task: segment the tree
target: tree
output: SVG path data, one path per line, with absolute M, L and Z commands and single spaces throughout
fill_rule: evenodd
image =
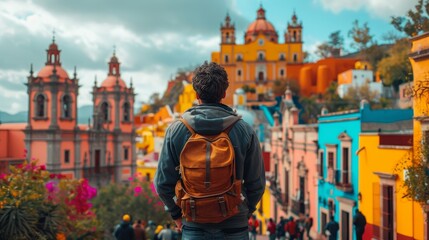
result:
M 353 22 L 353 26 L 351 30 L 349 30 L 348 34 L 353 40 L 352 44 L 351 42 L 351 47 L 359 51 L 363 51 L 367 49 L 373 38 L 374 37 L 370 34 L 370 30 L 367 23 L 366 22 L 361 26 L 360 27 L 359 22 L 360 21 L 356 20 Z
M 322 96 L 323 104 L 328 110 L 330 112 L 334 112 L 343 110 L 347 109 L 348 104 L 346 100 L 341 99 L 337 92 L 338 85 L 337 82 L 331 82 L 331 83 L 328 87 L 325 92 Z
M 393 86 L 397 93 L 400 84 L 408 81 L 412 81 L 412 71 L 411 64 L 408 58 L 410 44 L 408 39 L 404 38 L 404 39 L 399 40 L 390 48 L 388 52 L 388 56 L 382 59 L 378 64 L 378 70 L 383 80 L 384 85 Z
M 153 183 L 148 182 L 139 175 L 137 178 L 130 178 L 128 184 L 110 184 L 100 189 L 98 195 L 93 201 L 95 212 L 101 224 L 102 229 L 104 229 L 106 238 L 111 237 L 111 234 L 115 226 L 120 223 L 121 219 L 124 214 L 130 214 L 133 220 L 141 219 L 146 222 L 150 220 L 162 225 L 171 219 L 165 210 L 162 203 L 158 197 L 154 188 Z
M 330 45 L 326 42 L 323 43 L 317 46 L 317 48 L 315 52 L 316 55 L 323 59 L 323 58 L 327 58 L 331 56 L 332 49 Z
M 400 16 L 392 17 L 391 23 L 398 31 L 402 32 L 411 37 L 419 34 L 425 32 L 429 31 L 429 0 L 419 0 L 415 8 L 408 11 L 406 16 Z
M 160 99 L 160 94 L 156 92 L 157 93 L 154 93 L 150 96 L 149 101 L 150 108 L 149 112 L 154 113 L 158 112 L 159 110 L 164 104 L 161 98 Z
M 341 51 L 343 47 L 344 40 L 342 36 L 341 37 L 341 33 L 339 30 L 330 34 L 327 42 L 323 42 L 323 43 L 317 46 L 316 55 L 317 55 L 321 58 L 325 58 L 333 56 L 339 56 Z
M 316 123 L 318 119 L 318 115 L 320 112 L 322 107 L 319 103 L 317 95 L 311 95 L 313 96 L 305 97 L 301 97 L 299 101 L 302 109 L 300 119 L 305 123 Z

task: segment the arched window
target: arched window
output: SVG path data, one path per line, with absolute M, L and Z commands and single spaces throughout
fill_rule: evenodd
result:
M 229 61 L 229 56 L 227 55 L 224 56 L 225 62 L 226 63 L 230 62 Z
M 101 105 L 101 111 L 102 121 L 107 122 L 109 121 L 109 106 L 107 102 L 103 102 Z
M 265 59 L 264 53 L 260 52 L 259 54 L 258 52 L 258 60 L 260 61 L 264 61 Z
M 125 122 L 129 122 L 130 120 L 130 104 L 127 102 L 123 104 L 123 121 Z
M 294 54 L 293 57 L 293 62 L 297 62 L 297 56 L 298 58 L 297 54 Z
M 36 117 L 45 117 L 45 103 L 46 99 L 44 95 L 43 94 L 39 94 L 36 98 Z
M 226 43 L 230 43 L 230 38 L 229 33 L 226 33 Z
M 113 67 L 112 72 L 115 76 L 116 74 L 116 69 L 117 68 Z
M 71 118 L 71 97 L 68 95 L 64 95 L 62 100 L 62 104 L 63 116 L 65 118 Z
M 284 75 L 284 69 L 281 69 L 280 72 L 280 76 L 283 77 Z

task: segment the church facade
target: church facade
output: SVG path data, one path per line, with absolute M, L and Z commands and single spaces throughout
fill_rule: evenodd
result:
M 78 117 L 79 80 L 75 69 L 71 78 L 62 66 L 60 50 L 54 39 L 48 48 L 45 66 L 35 75 L 32 68 L 26 84 L 28 96 L 28 116 L 27 125 L 24 130 L 25 136 L 25 146 L 27 150 L 27 159 L 38 159 L 39 163 L 46 165 L 47 170 L 54 173 L 60 173 L 70 178 L 86 178 L 93 184 L 100 186 L 112 181 L 119 182 L 127 179 L 134 174 L 136 158 L 135 153 L 135 131 L 133 119 L 134 100 L 135 96 L 132 82 L 128 88 L 121 76 L 120 63 L 114 53 L 108 64 L 108 73 L 106 79 L 98 86 L 96 80 L 92 89 L 93 109 L 93 119 L 86 125 L 79 125 L 77 121 Z
M 224 104 L 232 105 L 234 92 L 239 88 L 244 87 L 246 91 L 249 91 L 249 100 L 253 100 L 251 96 L 254 96 L 255 100 L 264 101 L 271 98 L 272 93 L 270 92 L 275 81 L 298 80 L 304 57 L 302 35 L 302 24 L 294 13 L 291 20 L 288 24 L 284 36 L 285 42 L 280 44 L 278 33 L 272 24 L 266 18 L 265 11 L 261 6 L 257 11 L 257 18 L 248 27 L 245 33 L 243 44 L 236 44 L 236 38 L 235 27 L 228 14 L 220 28 L 221 36 L 220 51 L 212 52 L 211 61 L 221 64 L 224 67 L 228 74 L 230 84 Z

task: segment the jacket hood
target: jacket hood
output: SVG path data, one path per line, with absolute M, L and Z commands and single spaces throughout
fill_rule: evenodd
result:
M 236 112 L 227 106 L 222 104 L 202 104 L 191 108 L 186 111 L 182 116 L 187 122 L 196 132 L 201 134 L 212 135 L 217 134 L 223 131 L 232 124 L 242 118 Z

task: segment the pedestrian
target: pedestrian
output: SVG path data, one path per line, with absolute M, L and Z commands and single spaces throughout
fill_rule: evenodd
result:
M 284 216 L 281 216 L 279 221 L 276 226 L 276 235 L 279 240 L 285 240 L 285 221 L 283 217 Z
M 158 235 L 158 239 L 161 240 L 173 240 L 174 233 L 170 226 L 170 224 L 166 224 L 164 229 L 162 229 Z
M 290 240 L 294 240 L 297 236 L 297 226 L 296 222 L 295 222 L 293 217 L 291 216 L 289 219 L 288 223 L 285 226 L 286 238 L 287 236 Z
M 149 220 L 148 223 L 148 225 L 145 230 L 146 230 L 146 235 L 148 240 L 153 240 L 155 239 L 155 235 L 156 225 L 152 220 Z
M 267 230 L 269 234 L 269 239 L 271 240 L 275 240 L 276 238 L 276 225 L 273 220 L 274 219 L 270 218 L 267 224 Z
M 160 232 L 165 228 L 161 225 L 157 225 L 155 231 L 154 236 L 154 240 L 160 240 L 159 236 Z
M 249 235 L 249 239 L 251 240 L 256 240 L 257 230 L 259 226 L 259 222 L 256 217 L 256 215 L 252 215 L 250 219 L 249 217 L 248 223 Z
M 305 223 L 305 227 L 306 233 L 308 240 L 312 240 L 310 232 L 313 225 L 313 218 L 307 214 L 306 216 Z
M 353 219 L 353 223 L 355 227 L 356 237 L 357 240 L 362 240 L 362 237 L 364 233 L 366 224 L 366 219 L 364 215 L 358 210 L 360 209 L 356 209 L 354 218 Z
M 157 171 L 154 180 L 157 192 L 177 226 L 182 232 L 182 239 L 200 239 L 205 237 L 210 238 L 223 238 L 248 239 L 248 218 L 256 210 L 256 206 L 263 194 L 265 187 L 265 173 L 259 140 L 253 128 L 241 119 L 233 109 L 221 103 L 229 84 L 227 74 L 224 68 L 217 64 L 206 62 L 195 70 L 192 82 L 199 105 L 192 107 L 185 112 L 180 120 L 172 123 L 167 129 L 159 159 Z M 226 198 L 231 205 L 226 206 Z
M 140 219 L 136 221 L 136 222 L 133 226 L 135 238 L 137 240 L 146 240 L 146 235 L 144 225 L 143 225 L 141 220 Z
M 305 224 L 305 220 L 302 215 L 296 222 L 297 226 L 297 237 L 299 240 L 303 240 L 304 238 Z
M 122 216 L 122 222 L 117 227 L 114 233 L 115 238 L 118 240 L 133 240 L 135 239 L 134 230 L 131 225 L 131 219 L 130 215 L 126 214 Z
M 339 224 L 335 221 L 333 214 L 330 218 L 330 222 L 326 225 L 325 230 L 325 235 L 327 235 L 328 239 L 331 240 L 337 240 L 337 236 L 339 228 Z

